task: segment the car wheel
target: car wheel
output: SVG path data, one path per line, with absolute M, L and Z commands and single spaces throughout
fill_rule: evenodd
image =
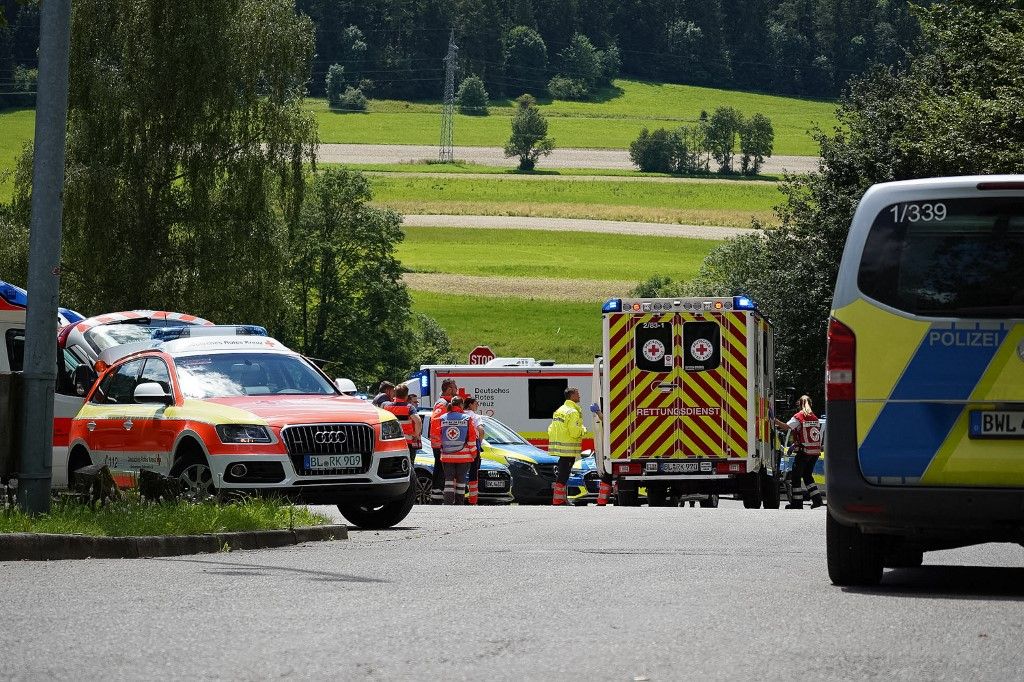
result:
M 858 527 L 842 525 L 829 512 L 826 523 L 827 564 L 829 576 L 833 584 L 839 586 L 873 586 L 879 583 L 883 574 L 883 559 L 881 549 L 881 537 L 864 534 Z
M 204 454 L 196 449 L 189 449 L 181 454 L 177 459 L 170 472 L 171 478 L 177 479 L 182 487 L 182 492 L 185 497 L 195 500 L 205 499 L 216 495 L 217 491 L 209 465 Z
M 415 504 L 431 504 L 432 477 L 432 473 L 422 469 L 415 469 L 416 481 L 416 493 Z
M 776 477 L 768 474 L 766 469 L 762 468 L 759 475 L 761 484 L 762 504 L 765 509 L 779 509 L 781 505 L 781 496 L 778 481 Z
M 719 505 L 719 495 L 715 494 L 711 494 L 704 499 L 699 500 L 700 507 L 705 508 L 717 508 Z
M 669 499 L 667 487 L 648 484 L 647 487 L 647 495 L 648 505 L 651 507 L 669 507 Z
M 402 497 L 377 505 L 372 505 L 345 503 L 337 504 L 339 511 L 345 519 L 358 528 L 369 530 L 379 530 L 391 528 L 406 518 L 410 512 L 417 499 L 419 486 L 417 481 L 411 481 L 406 493 Z

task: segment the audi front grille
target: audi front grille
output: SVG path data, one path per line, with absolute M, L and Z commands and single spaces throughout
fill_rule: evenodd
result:
M 364 474 L 369 470 L 375 443 L 375 433 L 372 426 L 365 424 L 342 424 L 289 425 L 281 430 L 282 439 L 297 473 L 304 476 L 322 476 Z M 352 467 L 310 470 L 306 468 L 306 455 L 343 455 L 346 454 L 361 454 L 361 463 L 359 467 Z

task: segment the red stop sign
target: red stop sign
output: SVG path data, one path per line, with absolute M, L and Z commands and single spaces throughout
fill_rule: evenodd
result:
M 483 365 L 495 359 L 496 357 L 495 353 L 487 346 L 478 346 L 469 353 L 469 365 Z

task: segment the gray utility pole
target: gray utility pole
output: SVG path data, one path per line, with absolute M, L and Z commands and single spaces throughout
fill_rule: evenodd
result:
M 19 506 L 28 513 L 35 514 L 48 512 L 50 501 L 53 428 L 53 409 L 56 369 L 56 341 L 59 286 L 69 67 L 71 0 L 44 0 L 40 5 L 40 40 L 32 187 L 28 279 L 29 302 L 27 311 L 24 366 L 24 418 L 18 492 Z
M 454 27 L 451 31 L 447 54 L 444 60 L 445 64 L 445 81 L 439 161 L 443 163 L 454 163 L 453 138 L 453 127 L 455 96 L 455 82 L 458 48 L 454 40 Z

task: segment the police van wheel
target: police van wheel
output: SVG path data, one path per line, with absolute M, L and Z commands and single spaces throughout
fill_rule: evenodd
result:
M 874 586 L 880 582 L 883 574 L 883 556 L 881 550 L 881 538 L 862 533 L 856 526 L 846 526 L 837 521 L 829 512 L 826 523 L 827 563 L 829 576 L 833 584 L 839 586 Z
M 416 501 L 418 488 L 417 483 L 413 480 L 404 496 L 379 505 L 347 504 L 341 504 L 337 505 L 340 512 L 345 519 L 358 528 L 369 530 L 379 530 L 391 528 L 399 523 L 407 517 Z

